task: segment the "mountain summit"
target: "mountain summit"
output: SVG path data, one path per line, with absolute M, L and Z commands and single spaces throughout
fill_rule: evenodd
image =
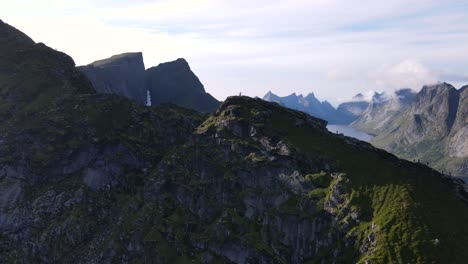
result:
M 142 53 L 126 53 L 113 56 L 107 59 L 97 61 L 87 66 L 78 67 L 92 82 L 97 92 L 102 93 L 110 93 L 120 95 L 136 101 L 142 104 L 146 104 L 149 97 L 153 106 L 165 103 L 173 103 L 188 108 L 203 112 L 210 112 L 215 110 L 219 102 L 208 93 L 206 93 L 203 85 L 198 78 L 191 70 L 188 63 L 185 59 L 181 59 L 171 62 L 163 63 L 158 66 L 145 70 Z
M 189 65 L 185 59 L 178 59 L 171 62 L 163 63 L 155 67 L 150 68 L 146 71 L 145 76 L 146 87 L 150 92 L 154 104 L 169 103 L 176 103 L 177 105 L 197 110 L 203 112 L 211 112 L 218 106 L 219 102 L 208 93 L 206 93 L 203 85 L 198 78 L 192 71 Z
M 97 61 L 85 66 L 78 67 L 92 82 L 97 92 L 102 93 L 110 93 L 115 94 L 129 98 L 143 104 L 146 102 L 146 89 L 144 81 L 145 75 L 145 68 L 143 60 L 143 56 L 141 52 L 135 53 L 126 53 L 113 56 L 107 59 Z

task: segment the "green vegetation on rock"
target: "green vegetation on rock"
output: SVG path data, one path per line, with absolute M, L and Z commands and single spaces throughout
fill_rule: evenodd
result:
M 295 263 L 451 263 L 463 263 L 468 257 L 468 219 L 467 196 L 458 183 L 421 164 L 407 162 L 362 142 L 327 132 L 325 121 L 262 100 L 245 97 L 230 97 L 210 116 L 172 105 L 146 107 L 115 95 L 91 93 L 89 83 L 75 68 L 69 57 L 28 40 L 23 34 L 0 22 L 0 56 L 9 60 L 0 60 L 0 99 L 1 105 L 0 184 L 0 263 L 71 263 Z

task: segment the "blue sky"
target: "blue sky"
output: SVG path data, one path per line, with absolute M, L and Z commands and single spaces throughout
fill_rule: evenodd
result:
M 230 0 L 132 0 L 89 0 L 75 1 L 53 0 L 31 1 L 17 0 L 1 3 L 0 18 L 25 32 L 35 40 L 67 53 L 73 57 L 77 64 L 85 64 L 123 52 L 140 51 L 144 53 L 146 67 L 183 57 L 188 60 L 193 70 L 205 85 L 206 90 L 222 101 L 228 95 L 241 93 L 253 96 L 263 96 L 269 89 L 280 95 L 314 92 L 320 99 L 331 101 L 336 104 L 351 97 L 356 93 L 373 90 L 390 92 L 398 88 L 409 87 L 419 90 L 423 84 L 447 81 L 458 87 L 468 82 L 468 1 L 454 0 L 439 1 L 395 0 L 380 1 L 324 0 Z

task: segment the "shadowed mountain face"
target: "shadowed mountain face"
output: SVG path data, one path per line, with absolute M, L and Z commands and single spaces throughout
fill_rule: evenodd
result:
M 90 82 L 75 67 L 71 58 L 42 44 L 36 44 L 20 32 L 0 21 L 0 137 L 0 263 L 136 263 L 140 262 L 169 263 L 401 263 L 464 263 L 468 256 L 468 195 L 459 181 L 445 176 L 423 165 L 405 161 L 361 141 L 327 132 L 326 121 L 263 100 L 244 97 L 230 97 L 209 115 L 171 105 L 147 107 L 121 96 L 94 92 Z
M 180 106 L 193 109 L 202 112 L 211 112 L 215 110 L 219 103 L 216 99 L 206 92 L 203 85 L 195 74 L 191 70 L 187 62 L 183 59 L 179 59 L 172 62 L 163 63 L 146 71 L 145 77 L 146 87 L 150 91 L 152 100 L 154 104 L 170 103 L 174 103 Z
M 372 143 L 407 159 L 418 159 L 442 171 L 458 176 L 468 176 L 468 143 L 467 139 L 468 122 L 466 105 L 468 105 L 466 88 L 457 90 L 452 85 L 445 83 L 425 87 L 415 96 L 407 91 L 396 92 L 396 96 L 382 104 L 372 105 L 365 112 L 352 126 L 370 133 L 377 134 Z
M 143 104 L 147 104 L 148 92 L 149 90 L 153 106 L 165 103 L 171 103 L 202 112 L 211 112 L 215 110 L 219 102 L 209 94 L 205 92 L 204 87 L 196 76 L 191 70 L 187 62 L 183 59 L 179 59 L 175 61 L 161 64 L 158 66 L 145 70 L 142 53 L 127 53 L 114 56 L 108 59 L 98 61 L 86 66 L 82 66 L 78 68 L 90 79 L 98 93 L 110 93 L 126 97 Z
M 451 130 L 449 144 L 449 155 L 457 157 L 468 157 L 468 94 L 468 85 L 459 90 L 459 100 L 458 107 L 455 120 Z M 468 161 L 465 167 L 468 175 Z
M 145 67 L 143 61 L 143 57 L 142 53 L 125 53 L 92 63 L 86 66 L 77 67 L 91 80 L 97 93 L 110 93 L 126 97 L 141 103 L 146 103 L 146 90 L 144 81 L 145 75 Z

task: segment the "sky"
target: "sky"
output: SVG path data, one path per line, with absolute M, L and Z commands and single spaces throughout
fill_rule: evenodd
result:
M 224 100 L 227 96 L 241 93 L 246 95 L 262 97 L 269 90 L 283 97 L 294 92 L 305 94 L 312 92 L 321 100 L 327 100 L 335 104 L 349 99 L 358 92 L 378 91 L 392 92 L 400 88 L 421 89 L 422 85 L 446 81 L 458 88 L 468 83 L 468 0 L 388 0 L 384 1 L 366 0 L 134 0 L 82 0 L 78 1 L 56 0 L 0 0 L 0 19 L 14 26 L 27 34 L 37 42 L 42 42 L 73 57 L 78 66 L 121 53 L 142 51 L 147 68 L 179 58 L 185 58 L 208 92 L 220 100 Z

